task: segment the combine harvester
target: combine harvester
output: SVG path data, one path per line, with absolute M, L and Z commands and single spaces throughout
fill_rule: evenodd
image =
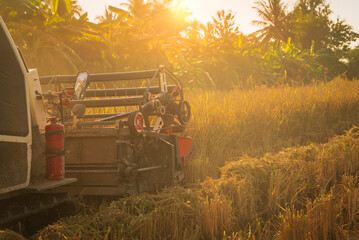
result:
M 0 195 L 0 225 L 53 207 L 69 199 L 69 195 L 120 195 L 154 191 L 170 184 L 181 182 L 184 178 L 183 168 L 185 164 L 185 159 L 192 142 L 191 138 L 182 136 L 191 115 L 190 105 L 184 98 L 182 87 L 178 79 L 163 66 L 153 70 L 99 74 L 80 73 L 76 75 L 43 77 L 39 78 L 36 70 L 28 70 L 3 21 L 0 16 Z

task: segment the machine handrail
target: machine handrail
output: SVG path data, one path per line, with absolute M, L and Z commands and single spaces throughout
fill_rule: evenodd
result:
M 128 72 L 106 73 L 94 74 L 90 74 L 89 77 L 89 81 L 92 82 L 104 82 L 113 81 L 134 80 L 150 78 L 151 78 L 155 75 L 158 70 L 159 69 L 156 69 L 152 70 L 138 71 Z M 54 83 L 75 83 L 77 76 L 78 75 L 58 75 L 56 76 L 50 76 L 40 77 L 40 80 L 41 84 L 47 84 L 54 78 L 55 78 L 53 82 Z

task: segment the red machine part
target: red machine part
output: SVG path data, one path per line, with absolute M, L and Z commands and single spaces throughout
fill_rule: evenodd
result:
M 130 130 L 134 133 L 139 133 L 144 130 L 144 117 L 142 113 L 138 111 L 134 112 L 132 112 L 129 114 L 128 121 L 128 125 Z
M 49 180 L 57 180 L 64 179 L 65 170 L 64 169 L 64 153 L 65 155 L 64 146 L 64 125 L 57 123 L 53 121 L 53 122 L 45 127 L 46 143 L 46 175 Z
M 181 87 L 179 84 L 175 84 L 177 85 L 175 86 L 170 94 L 173 98 L 175 100 L 176 100 L 178 95 L 180 95 Z
M 65 110 L 66 109 L 70 107 L 70 99 L 73 97 L 74 93 L 74 89 L 72 88 L 66 88 L 68 89 L 64 89 L 62 93 L 62 97 L 63 97 L 62 102 L 62 106 Z
M 178 136 L 177 139 L 178 139 L 178 143 L 180 152 L 180 156 L 181 160 L 183 166 L 185 166 L 185 159 L 187 156 L 193 141 L 192 138 L 188 137 L 184 137 Z
M 74 89 L 72 88 L 68 88 L 63 90 L 63 95 L 66 96 L 64 97 L 69 99 L 73 97 L 74 93 Z
M 142 131 L 144 128 L 144 118 L 142 114 L 137 114 L 134 120 L 135 121 L 134 124 L 136 130 L 138 131 Z

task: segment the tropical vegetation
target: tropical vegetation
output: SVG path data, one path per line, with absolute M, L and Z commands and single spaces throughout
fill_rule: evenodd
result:
M 261 29 L 246 36 L 240 30 L 233 13 L 220 10 L 211 21 L 205 24 L 189 18 L 190 14 L 186 9 L 179 8 L 178 2 L 174 0 L 131 0 L 119 6 L 109 6 L 102 16 L 98 17 L 96 23 L 91 22 L 75 0 L 2 0 L 0 4 L 0 14 L 7 24 L 17 44 L 22 51 L 29 66 L 38 68 L 40 75 L 75 73 L 81 70 L 87 70 L 93 73 L 98 72 L 121 71 L 157 68 L 158 65 L 166 65 L 183 79 L 188 87 L 195 87 L 219 89 L 230 89 L 236 86 L 245 87 L 256 85 L 279 85 L 284 83 L 295 84 L 310 83 L 313 79 L 327 81 L 339 75 L 354 78 L 358 78 L 357 49 L 350 48 L 358 37 L 350 25 L 341 19 L 331 20 L 332 11 L 326 0 L 298 0 L 292 10 L 281 0 L 260 0 L 254 3 L 253 7 L 258 13 L 258 19 L 252 22 Z
M 1 0 L 0 13 L 30 67 L 38 67 L 40 75 L 59 74 L 74 74 L 78 71 L 101 72 L 149 69 L 165 64 L 179 76 L 189 90 L 186 96 L 192 104 L 193 117 L 186 131 L 195 140 L 186 165 L 186 185 L 172 187 L 155 194 L 144 194 L 125 197 L 96 209 L 85 207 L 78 215 L 63 219 L 42 229 L 33 239 L 331 239 L 356 239 L 359 235 L 359 178 L 359 130 L 352 125 L 359 125 L 359 73 L 359 46 L 352 46 L 358 37 L 351 26 L 341 19 L 333 20 L 330 5 L 324 0 L 297 0 L 292 9 L 280 0 L 259 0 L 252 5 L 258 13 L 258 19 L 253 22 L 260 30 L 248 35 L 242 33 L 233 13 L 219 10 L 209 23 L 204 24 L 190 18 L 187 9 L 181 9 L 175 0 L 129 0 L 125 5 L 109 6 L 96 23 L 91 22 L 75 0 Z M 16 233 L 0 231 L 0 237 L 5 233 L 13 240 Z

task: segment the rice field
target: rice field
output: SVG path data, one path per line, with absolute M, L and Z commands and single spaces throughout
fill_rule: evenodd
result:
M 186 97 L 192 104 L 192 119 L 186 134 L 193 137 L 194 143 L 187 162 L 186 173 L 187 186 L 175 186 L 165 189 L 157 194 L 145 194 L 129 196 L 108 204 L 100 205 L 99 209 L 87 208 L 79 215 L 63 219 L 41 230 L 33 239 L 252 239 L 357 239 L 359 235 L 359 182 L 358 178 L 359 164 L 359 129 L 352 126 L 359 125 L 359 81 L 348 81 L 341 78 L 328 83 L 314 83 L 309 86 L 284 86 L 276 88 L 259 87 L 249 90 L 236 89 L 226 92 L 189 91 Z
M 188 167 L 187 182 L 203 181 L 207 176 L 218 177 L 218 166 L 223 166 L 225 162 L 239 156 L 246 155 L 258 157 L 270 152 L 277 152 L 284 148 L 309 144 L 313 142 L 325 142 L 331 137 L 338 134 L 342 134 L 353 125 L 359 125 L 359 81 L 349 81 L 339 78 L 327 83 L 313 83 L 312 85 L 295 87 L 285 86 L 275 88 L 261 87 L 250 90 L 242 90 L 238 89 L 227 92 L 217 92 L 193 91 L 186 95 L 192 105 L 193 117 L 188 127 L 188 134 L 194 138 L 194 145 L 192 149 L 191 160 Z

